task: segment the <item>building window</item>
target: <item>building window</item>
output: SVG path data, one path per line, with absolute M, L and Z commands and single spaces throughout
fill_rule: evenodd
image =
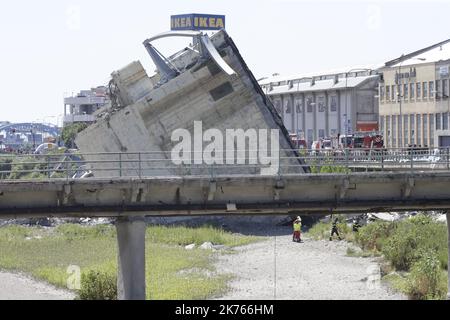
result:
M 285 98 L 284 102 L 285 112 L 286 114 L 290 114 L 291 112 L 291 107 L 290 98 Z
M 421 97 L 421 83 L 416 83 L 416 92 L 417 96 L 416 94 L 417 99 L 420 99 Z
M 428 144 L 428 114 L 423 114 L 422 118 L 423 124 L 423 142 L 424 146 L 427 146 Z
M 396 92 L 395 87 L 395 85 L 392 85 L 391 88 L 391 101 L 396 101 L 395 92 Z
M 296 113 L 298 114 L 303 113 L 302 100 L 301 98 L 296 98 L 295 103 Z
M 337 106 L 338 100 L 337 102 L 337 97 L 338 96 L 335 95 L 331 96 L 330 103 L 330 111 L 332 112 L 336 112 L 337 110 Z
M 397 129 L 397 125 L 396 127 L 397 121 L 397 116 L 393 115 L 395 116 L 392 116 L 392 139 L 393 147 L 396 147 L 397 145 L 397 133 L 398 135 Z
M 384 120 L 384 116 L 380 116 L 379 121 L 379 126 L 381 133 L 382 131 L 384 135 L 385 129 L 384 124 L 385 124 Z
M 419 114 L 416 115 L 417 129 L 417 145 L 420 146 L 421 146 L 421 133 L 422 129 L 421 125 L 421 115 Z
M 441 130 L 441 113 L 437 113 L 436 115 L 435 113 L 435 118 L 436 130 Z
M 411 144 L 414 145 L 415 143 L 415 129 L 414 114 L 411 114 L 410 117 L 410 125 L 411 133 L 410 131 L 411 137 Z
M 429 119 L 430 123 L 430 132 L 429 143 L 430 147 L 434 147 L 434 119 L 433 115 L 430 115 Z
M 274 102 L 275 108 L 278 114 L 281 114 L 281 101 L 277 99 Z
M 320 112 L 324 112 L 325 110 L 325 97 L 321 96 L 319 97 L 318 98 L 318 111 Z
M 308 113 L 312 113 L 313 112 L 312 108 L 313 110 L 312 105 L 312 98 L 308 97 L 310 98 L 307 98 L 306 103 L 307 107 L 307 111 Z
M 404 84 L 403 87 L 403 96 L 404 100 L 407 100 L 409 98 L 408 91 L 408 84 Z
M 389 146 L 390 146 L 390 142 L 389 144 L 391 137 L 391 120 L 390 122 L 391 117 L 389 115 L 387 116 L 386 117 L 386 134 Z
M 433 81 L 429 81 L 429 97 L 430 99 L 434 98 L 434 83 Z
M 404 135 L 403 137 L 404 139 L 404 145 L 405 147 L 408 143 L 409 134 L 408 125 L 408 119 L 409 119 L 408 115 L 404 115 L 403 118 Z
M 319 129 L 318 132 L 319 139 L 321 139 L 325 138 L 325 130 L 323 129 Z
M 389 100 L 390 98 L 390 86 L 386 86 L 385 89 L 386 90 L 385 94 L 386 100 Z M 383 98 L 383 95 L 382 96 Z
M 442 96 L 442 91 L 441 80 L 436 80 L 436 99 L 440 99 Z
M 428 83 L 424 82 L 422 84 L 422 96 L 424 99 L 428 98 L 428 93 L 427 84 Z
M 384 101 L 385 93 L 385 89 L 384 85 L 380 85 L 379 88 L 379 95 L 380 101 Z
M 448 124 L 448 113 L 443 113 L 442 116 L 442 128 L 443 130 L 447 130 L 449 129 Z
M 400 99 L 402 98 L 402 85 L 398 85 L 397 88 L 397 102 L 401 100 Z
M 412 83 L 410 85 L 410 99 L 414 99 L 415 97 L 415 85 L 416 84 Z
M 448 79 L 444 79 L 442 83 L 443 83 L 443 92 L 442 90 L 443 94 L 442 96 L 445 100 L 446 99 L 449 97 L 449 86 L 448 88 L 449 83 Z
M 311 144 L 312 144 L 314 138 L 313 135 L 314 134 L 313 129 L 308 129 L 307 134 L 308 143 Z M 310 147 L 309 145 L 308 147 Z

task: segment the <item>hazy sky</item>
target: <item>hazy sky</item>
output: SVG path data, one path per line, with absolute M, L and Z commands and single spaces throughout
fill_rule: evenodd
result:
M 280 0 L 129 0 L 57 0 L 16 0 L 3 3 L 0 12 L 0 39 L 1 43 L 0 76 L 0 120 L 19 121 L 43 121 L 56 123 L 57 117 L 63 113 L 63 95 L 107 83 L 112 72 L 135 60 L 140 60 L 150 75 L 154 68 L 142 44 L 144 39 L 170 29 L 170 15 L 188 13 L 226 14 L 227 30 L 236 43 L 248 65 L 257 78 L 268 76 L 276 72 L 285 75 L 308 73 L 330 69 L 383 62 L 440 41 L 450 38 L 450 24 L 448 18 L 450 10 L 450 0 L 428 1 L 338 1 Z M 165 55 L 171 54 L 186 45 L 186 40 L 164 39 L 154 43 Z

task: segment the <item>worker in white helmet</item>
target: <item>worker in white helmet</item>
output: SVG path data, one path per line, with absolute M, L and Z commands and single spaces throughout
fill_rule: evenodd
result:
M 301 242 L 301 225 L 302 227 L 301 221 L 301 217 L 299 216 L 294 220 L 293 227 L 294 231 L 293 236 L 293 241 L 296 242 Z

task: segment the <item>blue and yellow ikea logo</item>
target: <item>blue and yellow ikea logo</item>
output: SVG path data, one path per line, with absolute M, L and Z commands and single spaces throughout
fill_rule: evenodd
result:
M 192 14 L 185 14 L 183 15 L 177 15 L 171 16 L 171 30 L 216 30 L 225 29 L 225 15 Z

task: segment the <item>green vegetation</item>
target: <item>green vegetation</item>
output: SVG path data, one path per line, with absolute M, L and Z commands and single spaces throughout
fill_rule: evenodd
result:
M 340 222 L 338 226 L 341 237 L 357 244 L 363 249 L 360 253 L 349 247 L 346 255 L 356 257 L 363 257 L 383 255 L 389 264 L 389 268 L 398 271 L 385 276 L 384 280 L 389 281 L 393 287 L 403 292 L 413 299 L 444 299 L 447 291 L 448 246 L 447 241 L 447 228 L 445 224 L 435 222 L 431 217 L 424 215 L 419 215 L 409 219 L 397 222 L 373 222 L 359 229 L 359 233 L 352 233 L 350 227 Z M 327 239 L 330 233 L 331 223 L 318 223 L 308 231 L 308 235 L 315 239 Z
M 76 146 L 74 141 L 78 133 L 82 131 L 87 128 L 88 125 L 85 123 L 75 123 L 73 124 L 64 126 L 64 127 L 61 134 L 61 139 L 64 143 L 65 146 L 69 148 L 75 148 Z
M 117 278 L 116 274 L 105 272 L 91 270 L 82 274 L 81 283 L 81 288 L 79 292 L 79 298 L 82 300 L 117 300 Z
M 81 270 L 81 289 L 79 293 L 81 299 L 114 298 L 116 269 L 117 271 L 116 232 L 114 226 L 104 225 L 89 227 L 72 224 L 64 224 L 52 229 L 35 227 L 7 226 L 0 228 L 0 268 L 8 270 L 25 272 L 35 277 L 61 287 L 66 287 L 68 277 L 67 268 L 72 265 L 80 266 Z M 173 227 L 148 227 L 146 239 L 146 261 L 147 299 L 204 299 L 223 293 L 229 277 L 214 274 L 213 262 L 215 255 L 212 251 L 199 249 L 185 250 L 183 245 L 193 243 L 200 244 L 207 241 L 232 247 L 258 241 L 257 237 L 235 235 L 210 227 L 195 228 Z

